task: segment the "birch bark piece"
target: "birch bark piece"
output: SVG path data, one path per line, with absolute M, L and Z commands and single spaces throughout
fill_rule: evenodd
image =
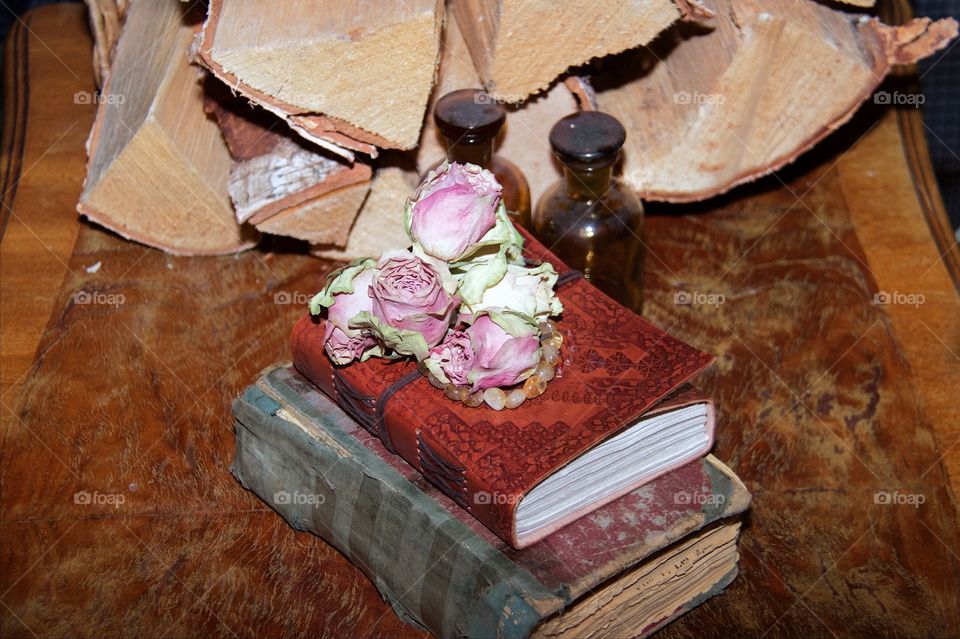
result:
M 888 27 L 875 19 L 848 13 L 811 0 L 702 0 L 716 18 L 698 25 L 679 24 L 664 34 L 650 50 L 635 50 L 604 61 L 594 79 L 600 109 L 620 118 L 629 133 L 624 150 L 623 179 L 645 199 L 681 202 L 705 199 L 769 173 L 789 163 L 848 120 L 890 71 L 891 65 L 915 62 L 946 46 L 957 33 L 956 21 L 919 19 L 899 27 Z
M 235 163 L 230 172 L 229 192 L 239 222 L 249 221 L 257 225 L 288 209 L 297 207 L 311 201 L 316 203 L 326 195 L 349 186 L 361 187 L 365 195 L 372 173 L 368 165 L 357 163 L 350 166 L 309 149 L 292 140 L 282 139 L 269 153 Z M 328 206 L 331 219 L 344 220 L 348 229 L 359 209 L 362 199 L 350 206 L 352 199 L 328 198 Z
M 366 194 L 372 174 L 371 166 L 360 162 L 348 163 L 296 135 L 284 122 L 265 110 L 253 107 L 244 99 L 232 96 L 223 84 L 212 78 L 206 84 L 205 110 L 216 118 L 233 158 L 228 188 L 238 221 L 260 225 L 274 216 L 286 212 L 290 214 L 263 228 L 274 233 L 282 232 L 298 238 L 342 244 Z

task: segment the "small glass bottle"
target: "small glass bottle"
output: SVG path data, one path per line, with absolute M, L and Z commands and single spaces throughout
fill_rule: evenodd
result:
M 503 188 L 503 201 L 513 223 L 530 229 L 531 202 L 529 186 L 523 174 L 515 164 L 494 153 L 494 140 L 506 120 L 506 108 L 480 89 L 463 89 L 449 92 L 437 101 L 434 111 L 434 120 L 446 143 L 446 160 L 476 164 L 491 171 Z
M 582 271 L 586 279 L 628 308 L 640 313 L 642 309 L 644 250 L 642 238 L 644 216 L 641 202 L 631 190 L 621 187 L 612 176 L 612 170 L 626 137 L 626 132 L 618 120 L 603 112 L 589 111 L 565 116 L 552 127 L 549 138 L 553 151 L 564 166 L 565 177 L 550 187 L 539 199 L 532 221 L 534 235 L 572 268 Z

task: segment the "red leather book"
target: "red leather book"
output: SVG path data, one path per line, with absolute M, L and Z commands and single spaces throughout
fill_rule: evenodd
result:
M 364 426 L 488 528 L 515 548 L 527 547 L 561 527 L 709 451 L 713 443 L 714 415 L 712 401 L 686 382 L 710 364 L 714 358 L 673 337 L 623 307 L 578 276 L 529 236 L 524 253 L 528 260 L 550 260 L 560 274 L 557 292 L 565 308 L 557 324 L 564 337 L 561 367 L 544 394 L 512 410 L 496 411 L 487 407 L 471 408 L 447 398 L 420 375 L 413 362 L 372 358 L 346 366 L 334 366 L 323 350 L 323 320 L 308 315 L 298 322 L 291 335 L 294 366 Z

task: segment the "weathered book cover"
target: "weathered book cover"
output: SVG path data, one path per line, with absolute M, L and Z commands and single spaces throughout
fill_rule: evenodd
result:
M 335 546 L 368 575 L 399 615 L 443 637 L 527 637 L 541 624 L 573 608 L 591 592 L 676 546 L 696 531 L 724 525 L 749 505 L 750 495 L 734 473 L 710 456 L 683 466 L 599 509 L 523 550 L 515 550 L 491 533 L 347 415 L 291 367 L 282 366 L 267 372 L 234 403 L 238 447 L 232 470 L 244 486 L 259 495 L 297 529 L 313 532 Z M 736 575 L 735 562 L 732 569 L 658 619 L 639 621 L 634 634 L 645 634 L 726 586 Z

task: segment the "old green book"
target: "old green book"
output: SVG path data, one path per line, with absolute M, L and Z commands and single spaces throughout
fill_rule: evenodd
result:
M 724 589 L 737 576 L 739 515 L 749 505 L 750 495 L 731 470 L 709 455 L 665 475 L 520 551 L 507 546 L 362 428 L 288 365 L 268 371 L 235 401 L 237 451 L 232 470 L 245 487 L 253 491 L 297 529 L 320 535 L 362 569 L 402 618 L 442 637 L 642 637 Z

